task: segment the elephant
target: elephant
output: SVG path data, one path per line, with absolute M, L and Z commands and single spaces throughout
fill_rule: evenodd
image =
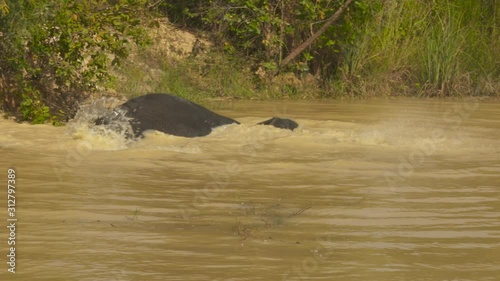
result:
M 96 125 L 109 125 L 118 120 L 128 120 L 132 131 L 127 133 L 127 137 L 139 138 L 144 136 L 143 133 L 148 130 L 155 130 L 167 134 L 184 137 L 198 137 L 205 136 L 211 133 L 212 129 L 221 126 L 231 124 L 241 124 L 233 119 L 223 116 L 211 111 L 206 108 L 195 103 L 171 94 L 155 93 L 151 93 L 129 100 L 106 115 L 98 118 L 95 122 Z M 270 125 L 278 128 L 287 129 L 292 131 L 299 126 L 295 121 L 283 118 L 274 117 L 270 119 L 257 124 L 260 125 Z

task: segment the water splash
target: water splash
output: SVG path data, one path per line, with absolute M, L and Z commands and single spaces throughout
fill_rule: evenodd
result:
M 74 139 L 87 141 L 91 144 L 93 149 L 102 150 L 110 150 L 125 149 L 136 140 L 131 137 L 132 133 L 132 128 L 130 124 L 130 118 L 125 116 L 125 112 L 118 109 L 112 109 L 113 105 L 119 104 L 119 100 L 115 98 L 106 98 L 104 97 L 87 104 L 81 106 L 73 119 L 69 121 L 67 125 L 68 131 Z M 100 125 L 96 125 L 96 121 L 100 119 L 102 121 Z

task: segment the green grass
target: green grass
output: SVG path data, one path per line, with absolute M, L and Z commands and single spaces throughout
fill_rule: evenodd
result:
M 387 1 L 380 10 L 374 12 L 373 20 L 365 25 L 355 46 L 345 46 L 337 77 L 329 80 L 328 95 L 357 97 L 394 95 L 427 96 L 498 95 L 499 73 L 498 58 L 496 54 L 500 53 L 496 17 L 498 6 L 489 7 L 485 4 L 493 1 L 449 1 L 445 0 L 431 2 L 415 0 L 404 0 L 400 1 Z M 487 17 L 487 13 L 494 14 Z

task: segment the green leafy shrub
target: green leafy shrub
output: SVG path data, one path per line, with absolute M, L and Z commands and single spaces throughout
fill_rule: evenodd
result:
M 96 90 L 99 83 L 113 79 L 108 70 L 111 64 L 117 64 L 129 55 L 129 43 L 146 44 L 147 39 L 140 25 L 140 17 L 146 0 L 120 0 L 116 1 L 94 0 L 67 1 L 61 0 L 21 1 L 6 0 L 3 11 L 8 11 L 0 15 L 0 73 L 2 73 L 0 85 L 4 109 L 21 118 L 36 123 L 42 123 L 48 121 L 65 120 L 74 114 L 80 101 Z
M 286 0 L 236 0 L 214 1 L 188 1 L 169 1 L 170 4 L 163 5 L 161 11 L 165 12 L 172 20 L 181 24 L 211 31 L 218 45 L 230 55 L 237 56 L 243 54 L 252 58 L 256 65 L 269 70 L 269 65 L 280 65 L 283 58 L 295 47 L 310 37 L 312 32 L 317 29 L 341 6 L 343 1 Z M 348 41 L 352 43 L 357 34 L 353 31 L 354 21 L 367 17 L 367 4 L 358 3 L 345 13 L 349 15 L 349 20 L 340 20 L 307 49 L 291 68 L 297 72 L 319 72 L 332 73 L 332 68 L 336 67 L 342 41 Z

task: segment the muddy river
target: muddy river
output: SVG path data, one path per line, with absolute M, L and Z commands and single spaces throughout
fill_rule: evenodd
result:
M 500 102 L 385 100 L 380 101 L 278 102 L 240 102 L 211 105 L 216 112 L 236 119 L 243 124 L 217 128 L 210 136 L 199 138 L 174 137 L 152 132 L 139 142 L 129 142 L 110 133 L 98 131 L 80 120 L 63 127 L 21 124 L 0 119 L 0 160 L 1 198 L 0 280 L 301 280 L 426 280 L 457 281 L 500 280 Z M 254 124 L 272 116 L 291 117 L 301 125 L 295 132 Z

